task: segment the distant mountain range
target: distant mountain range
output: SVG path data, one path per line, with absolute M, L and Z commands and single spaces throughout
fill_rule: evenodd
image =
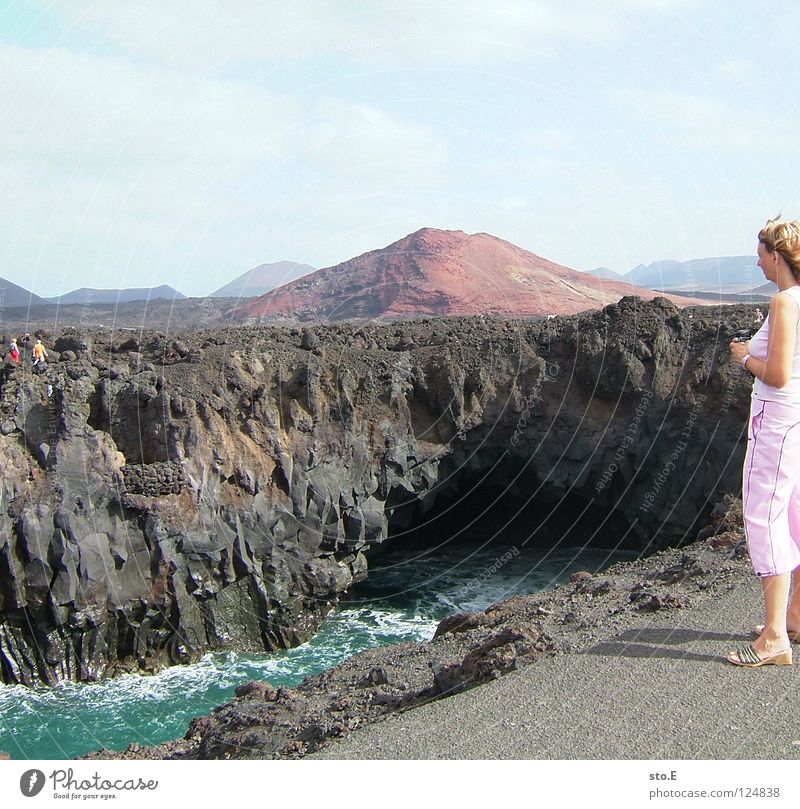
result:
M 150 288 L 104 289 L 82 288 L 51 298 L 43 298 L 3 278 L 0 278 L 0 307 L 21 307 L 46 305 L 99 304 L 127 303 L 134 301 L 143 301 L 160 299 L 177 300 L 185 299 L 187 297 L 168 285 Z
M 134 301 L 162 299 L 179 300 L 187 297 L 170 286 L 164 285 L 158 287 L 148 288 L 108 289 L 81 288 L 57 297 L 45 300 L 46 303 L 69 304 L 92 304 L 125 303 Z
M 752 293 L 771 297 L 777 293 L 777 285 L 773 282 L 769 281 L 752 290 Z
M 51 298 L 43 298 L 5 279 L 0 278 L 0 307 L 12 307 L 54 304 L 103 304 L 155 300 L 182 300 L 188 297 L 168 285 L 150 288 L 103 289 L 91 288 L 82 288 Z M 276 263 L 262 264 L 246 272 L 210 294 L 208 298 L 242 298 L 257 297 L 281 285 L 315 271 L 315 267 L 290 261 L 281 261 Z
M 757 266 L 757 256 L 734 256 L 697 259 L 686 261 L 662 260 L 646 265 L 641 264 L 623 276 L 603 266 L 589 272 L 597 277 L 619 280 L 656 290 L 671 290 L 689 294 L 700 292 L 720 293 L 724 294 L 754 292 L 756 287 L 763 283 L 763 274 Z
M 776 290 L 773 283 L 764 283 L 754 255 L 698 259 L 684 262 L 665 260 L 638 266 L 623 276 L 604 266 L 585 273 L 569 269 L 487 233 L 467 234 L 463 232 L 424 228 L 388 246 L 321 270 L 302 263 L 283 261 L 258 265 L 212 293 L 207 298 L 238 300 L 230 316 L 235 320 L 288 318 L 301 320 L 467 314 L 510 315 L 570 313 L 599 306 L 633 293 L 647 299 L 662 291 L 684 305 L 693 294 L 699 298 L 733 295 L 772 296 Z M 48 305 L 110 305 L 134 302 L 185 300 L 186 296 L 167 285 L 151 288 L 101 289 L 81 288 L 54 298 L 44 298 L 0 277 L 0 309 Z
M 313 272 L 317 269 L 309 265 L 288 261 L 262 264 L 244 273 L 229 283 L 211 293 L 208 297 L 228 297 L 243 298 L 259 296 L 268 292 L 277 287 Z
M 610 269 L 605 267 L 601 267 L 590 271 L 590 274 L 602 279 L 615 281 L 623 283 L 626 282 L 625 276 Z
M 40 305 L 48 302 L 46 300 L 19 286 L 3 278 L 0 278 L 0 308 L 11 307 L 20 307 L 32 305 Z
M 329 268 L 322 269 L 236 307 L 235 318 L 243 321 L 293 319 L 303 321 L 354 319 L 358 318 L 463 315 L 494 315 L 517 316 L 573 313 L 602 306 L 632 293 L 651 300 L 657 293 L 628 284 L 602 280 L 557 264 L 487 233 L 467 234 L 463 232 L 424 228 L 384 248 L 372 251 Z M 674 296 L 676 302 L 683 305 L 698 302 Z

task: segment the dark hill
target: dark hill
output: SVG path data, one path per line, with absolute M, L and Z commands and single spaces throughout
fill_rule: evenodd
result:
M 24 288 L 5 279 L 0 277 L 0 310 L 9 307 L 19 307 L 42 304 L 47 302 L 47 301 Z

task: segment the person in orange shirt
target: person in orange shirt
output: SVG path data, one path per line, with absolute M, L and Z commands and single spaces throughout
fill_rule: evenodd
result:
M 48 355 L 44 346 L 42 343 L 41 339 L 37 339 L 33 349 L 33 365 L 35 366 L 42 362 L 46 360 Z

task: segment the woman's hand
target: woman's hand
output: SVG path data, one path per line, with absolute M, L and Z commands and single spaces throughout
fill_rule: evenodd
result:
M 749 341 L 739 342 L 741 341 L 732 341 L 730 344 L 731 357 L 733 363 L 740 365 L 743 359 L 749 352 Z

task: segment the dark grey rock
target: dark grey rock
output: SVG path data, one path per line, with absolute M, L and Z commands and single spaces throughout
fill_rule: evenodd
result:
M 282 649 L 308 640 L 345 591 L 368 574 L 369 559 L 389 537 L 421 523 L 439 496 L 447 496 L 470 477 L 487 477 L 507 491 L 538 492 L 543 512 L 567 495 L 578 512 L 591 502 L 594 516 L 634 548 L 654 550 L 686 541 L 694 524 L 708 516 L 712 494 L 737 491 L 750 386 L 727 361 L 728 330 L 752 317 L 752 307 L 729 306 L 721 326 L 717 308 L 695 309 L 691 330 L 671 303 L 624 299 L 605 311 L 539 322 L 465 318 L 300 328 L 228 328 L 198 335 L 90 333 L 85 348 L 80 334 L 56 345 L 78 359 L 52 363 L 45 376 L 31 377 L 0 367 L 0 463 L 0 653 L 4 680 L 25 683 L 93 679 L 126 670 L 151 671 L 219 649 Z M 655 596 L 669 607 L 663 588 L 707 578 L 684 564 L 664 579 L 650 581 L 628 609 Z M 589 576 L 585 590 L 569 585 L 577 602 L 615 596 L 615 582 Z M 495 629 L 496 612 L 462 630 L 443 630 L 436 643 Z M 578 602 L 548 617 L 556 626 L 580 626 Z M 526 655 L 499 651 L 481 678 Z M 685 442 L 671 474 L 653 484 L 679 442 Z M 303 344 L 326 347 L 325 357 L 310 356 Z M 638 410 L 635 441 L 622 444 Z M 599 487 L 612 460 L 617 470 Z M 734 531 L 719 524 L 715 537 Z

